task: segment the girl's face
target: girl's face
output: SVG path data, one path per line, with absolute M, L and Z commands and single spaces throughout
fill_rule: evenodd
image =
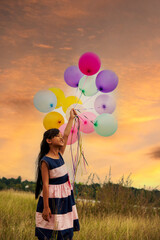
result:
M 63 146 L 64 145 L 64 141 L 63 136 L 61 132 L 60 131 L 57 135 L 50 139 L 47 139 L 47 141 L 48 143 L 53 145 L 54 146 Z

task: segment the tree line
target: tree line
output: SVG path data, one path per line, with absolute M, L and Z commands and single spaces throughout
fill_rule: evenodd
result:
M 156 189 L 152 190 L 152 191 L 144 189 L 145 188 L 139 189 L 129 186 L 128 185 L 128 178 L 126 183 L 123 179 L 117 184 L 111 182 L 111 179 L 108 180 L 108 182 L 104 182 L 103 184 L 99 183 L 94 183 L 93 180 L 93 176 L 90 185 L 88 180 L 86 183 L 80 183 L 82 182 L 76 183 L 75 181 L 74 188 L 74 192 L 75 198 L 87 199 L 91 199 L 103 202 L 104 200 L 109 202 L 114 202 L 116 205 L 118 201 L 119 202 L 126 200 L 132 204 L 148 204 L 146 205 L 151 204 L 156 207 L 160 207 L 160 191 Z M 0 178 L 0 190 L 8 189 L 12 189 L 22 191 L 29 191 L 34 193 L 36 184 L 34 181 L 27 181 L 29 180 L 22 181 L 21 175 L 16 178 L 6 178 L 4 177 Z

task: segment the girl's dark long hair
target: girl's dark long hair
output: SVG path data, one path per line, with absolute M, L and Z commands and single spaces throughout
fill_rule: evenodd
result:
M 49 151 L 50 150 L 49 145 L 46 141 L 47 138 L 50 139 L 57 135 L 58 135 L 59 131 L 59 129 L 55 128 L 54 128 L 47 130 L 43 135 L 43 139 L 40 145 L 40 151 L 37 158 L 36 163 L 36 182 L 35 195 L 35 199 L 37 199 L 39 195 L 41 190 L 42 190 L 42 182 L 41 167 L 40 162 L 41 160 Z

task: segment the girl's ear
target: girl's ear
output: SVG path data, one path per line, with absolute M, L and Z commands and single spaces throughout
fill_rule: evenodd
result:
M 51 143 L 51 139 L 47 138 L 46 141 L 49 145 Z

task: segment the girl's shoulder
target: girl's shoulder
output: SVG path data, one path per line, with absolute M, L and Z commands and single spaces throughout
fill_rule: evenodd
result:
M 45 156 L 43 156 L 40 161 L 40 165 L 43 163 L 41 162 L 45 162 L 47 165 L 49 170 L 50 168 L 50 162 L 49 158 L 48 158 Z
M 64 164 L 64 161 L 62 156 L 59 152 L 59 159 L 55 159 L 51 157 L 44 155 L 46 156 L 42 157 L 41 162 L 41 164 L 43 160 L 44 161 L 47 163 L 49 169 L 51 170 L 55 168 L 59 167 Z

